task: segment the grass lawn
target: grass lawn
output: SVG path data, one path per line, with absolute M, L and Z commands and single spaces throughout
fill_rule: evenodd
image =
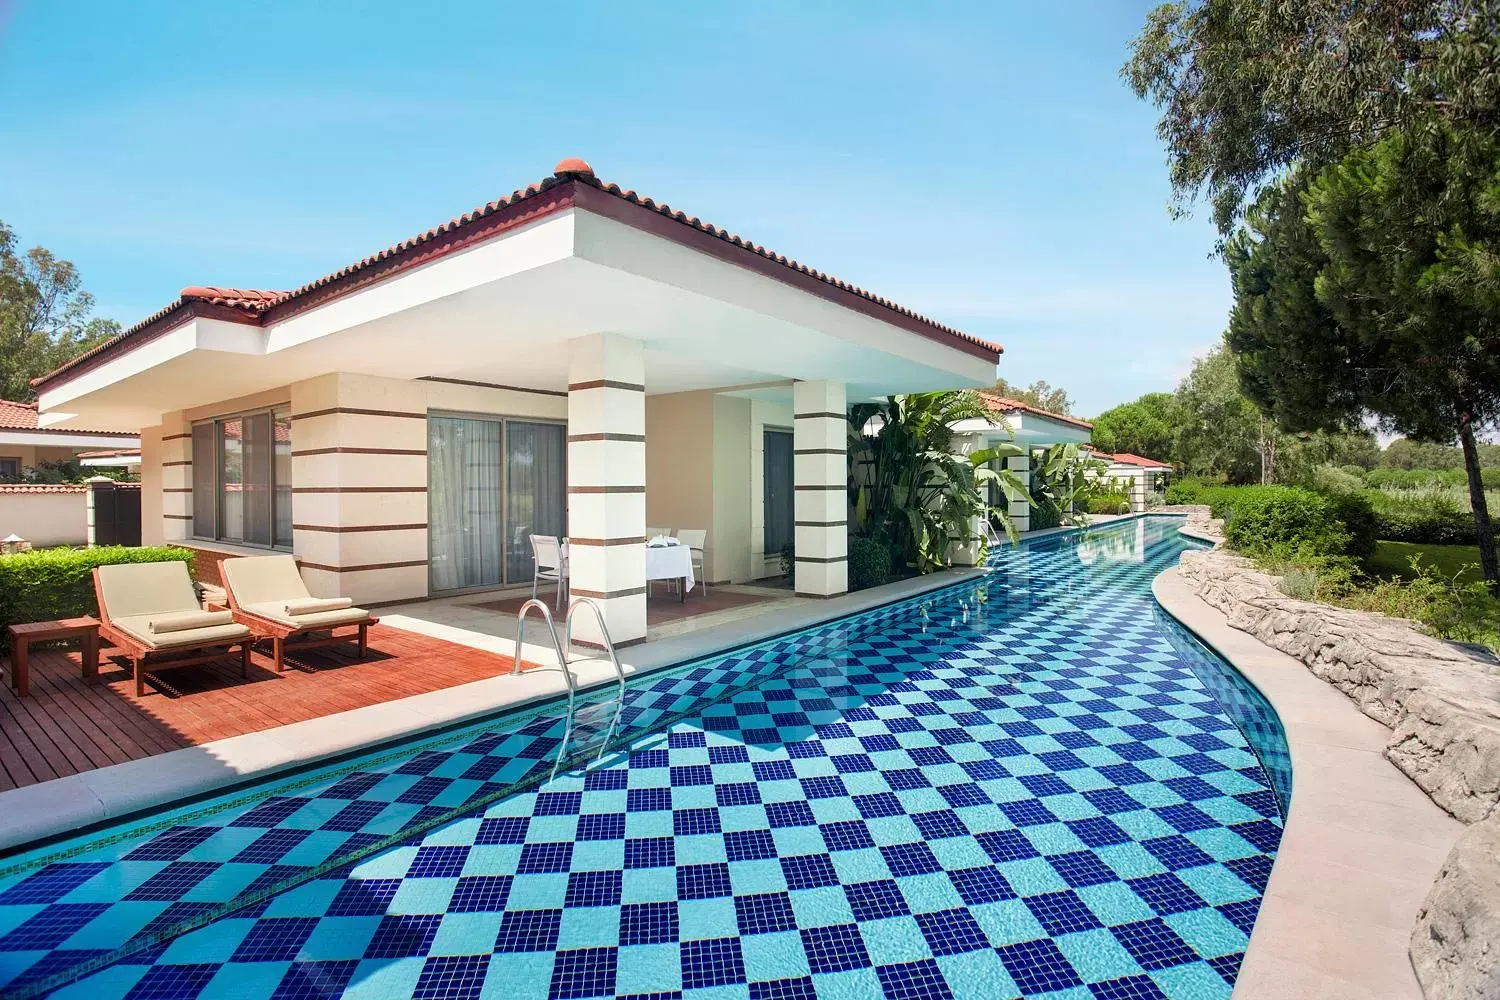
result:
M 1377 544 L 1376 552 L 1369 561 L 1369 571 L 1382 576 L 1411 577 L 1410 562 L 1412 556 L 1420 554 L 1424 565 L 1431 566 L 1447 578 L 1461 573 L 1460 582 L 1481 579 L 1478 546 L 1420 544 L 1381 540 Z

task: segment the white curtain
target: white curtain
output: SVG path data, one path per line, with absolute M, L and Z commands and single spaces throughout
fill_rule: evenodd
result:
M 430 571 L 431 587 L 434 592 L 501 584 L 501 426 L 500 421 L 433 416 L 428 419 L 429 437 Z
M 507 582 L 528 582 L 533 576 L 533 560 L 529 539 L 531 534 L 563 537 L 566 533 L 566 429 L 563 425 L 507 421 L 507 459 L 506 505 L 507 513 Z

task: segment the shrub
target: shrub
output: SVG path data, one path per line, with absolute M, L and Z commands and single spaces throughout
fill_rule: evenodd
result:
M 1330 501 L 1310 490 L 1287 486 L 1248 486 L 1234 489 L 1228 497 L 1220 497 L 1215 504 L 1215 515 L 1224 510 L 1226 540 L 1235 548 L 1252 553 L 1260 553 L 1283 547 L 1308 556 L 1332 556 L 1344 554 L 1350 546 L 1350 535 L 1335 515 Z
M 793 542 L 788 542 L 783 547 L 779 555 L 782 574 L 788 578 L 794 580 L 795 572 L 795 548 Z
M 1471 545 L 1477 544 L 1475 526 L 1471 515 L 1444 509 L 1436 505 L 1408 505 L 1398 507 L 1392 506 L 1375 513 L 1377 537 L 1381 539 L 1422 544 L 1448 544 Z
M 1375 551 L 1379 528 L 1378 518 L 1369 500 L 1358 492 L 1325 495 L 1333 515 L 1341 524 L 1349 537 L 1344 554 L 1361 560 L 1368 559 Z
M 1169 484 L 1165 492 L 1165 500 L 1168 505 L 1183 505 L 1200 503 L 1200 494 L 1209 484 L 1205 484 L 1201 479 L 1194 477 L 1188 477 Z
M 1120 492 L 1097 493 L 1088 499 L 1088 513 L 1099 515 L 1109 515 L 1130 513 L 1130 500 L 1127 494 Z
M 1051 500 L 1044 496 L 1033 494 L 1035 505 L 1031 509 L 1029 522 L 1031 530 L 1041 530 L 1061 526 L 1061 512 Z
M 1460 582 L 1456 575 L 1450 578 L 1429 565 L 1422 565 L 1420 556 L 1413 556 L 1411 564 L 1415 577 L 1408 581 L 1382 580 L 1371 586 L 1352 589 L 1338 601 L 1345 606 L 1420 622 L 1438 637 L 1455 641 L 1485 644 L 1493 649 L 1500 645 L 1500 601 L 1496 601 L 1482 581 Z
M 190 550 L 169 546 L 146 547 L 102 546 L 87 549 L 57 548 L 0 556 L 0 643 L 8 644 L 8 634 L 2 630 L 12 624 L 98 614 L 91 572 L 94 567 L 109 564 L 182 560 L 192 572 L 194 555 Z
M 1314 468 L 1307 478 L 1305 486 L 1325 496 L 1331 496 L 1358 492 L 1364 488 L 1364 480 L 1359 476 L 1351 474 L 1338 467 L 1325 465 Z
M 1223 518 L 1228 517 L 1235 498 L 1243 488 L 1223 485 L 1212 485 L 1200 491 L 1198 503 L 1210 506 L 1212 517 Z
M 1362 466 L 1354 464 L 1347 464 L 1336 467 L 1342 472 L 1357 479 L 1363 483 L 1369 471 Z
M 888 582 L 892 573 L 892 557 L 888 546 L 881 540 L 863 535 L 851 535 L 848 540 L 848 559 L 849 585 L 851 590 L 861 590 Z

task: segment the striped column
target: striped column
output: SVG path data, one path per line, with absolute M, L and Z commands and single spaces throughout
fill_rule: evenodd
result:
M 617 647 L 646 640 L 645 517 L 645 404 L 644 365 L 640 341 L 615 334 L 597 334 L 569 341 L 568 434 L 568 526 L 570 553 L 570 592 L 574 598 L 592 598 L 602 609 L 611 639 Z M 575 619 L 574 638 L 596 645 L 601 639 L 591 615 L 584 611 Z M 683 455 L 682 461 L 704 461 L 704 456 Z
M 1030 454 L 1005 458 L 1006 468 L 1020 480 L 1023 487 L 1029 491 L 1031 483 L 1031 459 Z M 1030 505 L 1023 500 L 1013 500 L 1008 502 L 1008 512 L 1017 531 L 1030 531 Z
M 290 386 L 293 548 L 309 590 L 316 596 L 347 596 L 362 603 L 375 604 L 422 598 L 428 594 L 427 423 L 425 388 L 419 383 L 340 372 Z
M 847 441 L 848 429 L 845 385 L 841 382 L 824 380 L 794 383 L 794 441 L 795 593 L 800 596 L 831 597 L 847 592 Z
M 184 541 L 192 538 L 193 498 L 193 467 L 192 424 L 179 413 L 169 413 L 164 415 L 160 430 L 159 456 L 161 465 L 162 519 L 162 538 L 167 543 Z

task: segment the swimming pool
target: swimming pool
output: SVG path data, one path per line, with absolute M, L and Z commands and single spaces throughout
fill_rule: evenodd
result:
M 997 553 L 987 578 L 633 681 L 618 717 L 605 692 L 587 700 L 564 767 L 551 778 L 564 727 L 558 704 L 542 706 L 231 794 L 0 862 L 0 977 L 6 996 L 141 997 L 756 997 L 1228 997 L 1277 847 L 1289 777 L 1275 716 L 1243 679 L 1154 609 L 1149 581 L 1189 546 L 1172 518 L 1152 517 L 1029 542 Z

